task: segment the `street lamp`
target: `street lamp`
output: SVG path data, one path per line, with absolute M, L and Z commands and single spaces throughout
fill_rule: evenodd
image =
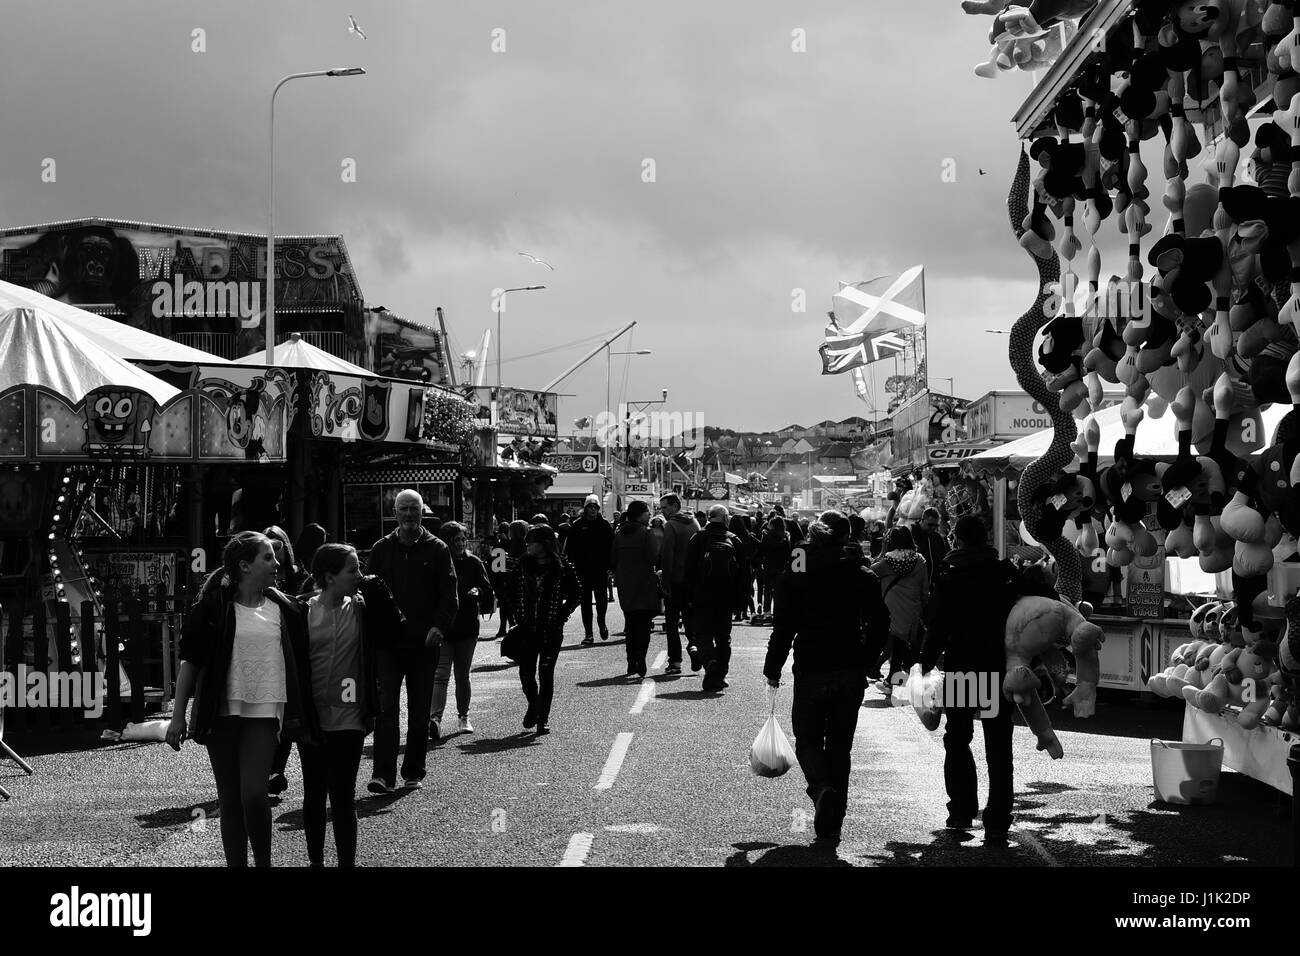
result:
M 364 75 L 366 71 L 361 66 L 290 74 L 279 81 L 273 90 L 270 108 L 268 167 L 268 227 L 267 246 L 265 327 L 266 345 L 266 365 L 275 365 L 274 351 L 275 343 L 275 261 L 274 200 L 274 135 L 275 97 L 281 87 L 291 80 L 302 78 L 323 76 L 336 77 Z
M 502 385 L 501 368 L 501 342 L 501 314 L 506 294 L 517 291 L 533 291 L 546 289 L 545 285 L 531 285 L 526 287 L 518 287 L 503 289 L 497 300 L 497 332 L 496 347 L 497 351 L 496 368 L 496 384 L 498 393 Z

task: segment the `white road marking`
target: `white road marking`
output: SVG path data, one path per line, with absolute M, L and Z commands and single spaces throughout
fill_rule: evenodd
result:
M 1034 852 L 1049 866 L 1059 866 L 1058 862 L 1054 858 L 1033 835 L 1023 829 L 1015 829 L 1008 834 L 1011 839 L 1029 848 Z
M 607 832 L 635 834 L 651 834 L 659 832 L 665 829 L 655 824 L 643 823 L 633 823 L 629 824 L 614 825 L 603 827 Z
M 625 758 L 634 734 L 630 732 L 622 732 L 617 735 L 610 753 L 594 789 L 599 790 L 607 790 L 612 788 L 618 773 Z
M 651 665 L 652 669 L 660 669 L 666 664 L 667 658 L 667 651 L 665 650 L 659 652 Z
M 594 838 L 594 834 L 587 832 L 580 832 L 572 835 L 559 866 L 564 867 L 580 867 L 584 865 L 586 859 L 592 848 Z
M 655 697 L 655 686 L 656 682 L 653 679 L 647 678 L 642 680 L 640 690 L 634 704 L 628 714 L 635 715 L 641 714 L 645 707 Z

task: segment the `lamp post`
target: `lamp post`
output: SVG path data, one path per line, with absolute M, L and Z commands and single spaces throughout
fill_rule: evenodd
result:
M 525 287 L 518 287 L 503 289 L 496 301 L 497 327 L 496 349 L 497 353 L 496 364 L 496 385 L 498 392 L 502 384 L 501 367 L 501 342 L 501 313 L 503 309 L 505 296 L 510 292 L 543 290 L 547 287 L 543 285 L 532 285 Z
M 281 87 L 291 80 L 303 78 L 324 76 L 333 77 L 364 75 L 366 71 L 361 66 L 291 74 L 280 80 L 273 90 L 270 107 L 268 166 L 268 224 L 267 247 L 265 327 L 266 345 L 266 365 L 275 365 L 274 351 L 275 345 L 275 263 L 274 200 L 274 135 L 275 97 Z

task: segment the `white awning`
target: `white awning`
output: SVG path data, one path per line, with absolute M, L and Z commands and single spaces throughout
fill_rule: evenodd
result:
M 582 498 L 588 495 L 597 493 L 596 481 L 586 484 L 554 484 L 545 490 L 546 498 Z
M 814 475 L 814 480 L 823 484 L 842 484 L 853 483 L 857 480 L 856 475 Z

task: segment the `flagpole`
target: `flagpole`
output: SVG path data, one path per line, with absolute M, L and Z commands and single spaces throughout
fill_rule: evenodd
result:
M 925 386 L 928 392 L 928 313 L 925 298 L 925 290 L 924 267 L 922 267 L 920 278 L 922 312 L 925 319 L 922 324 L 922 340 L 925 353 Z

